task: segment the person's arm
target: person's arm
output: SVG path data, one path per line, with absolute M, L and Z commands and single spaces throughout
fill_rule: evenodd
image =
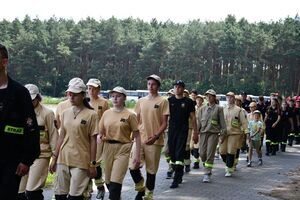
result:
M 196 119 L 195 112 L 191 112 L 190 114 L 191 122 L 192 120 L 193 131 L 194 129 L 193 134 L 193 140 L 196 145 L 198 143 L 199 133 L 199 132 L 197 128 L 197 124 Z
M 289 122 L 291 126 L 291 131 L 294 131 L 295 129 L 295 127 L 294 122 L 292 117 L 287 118 L 289 119 Z
M 56 144 L 59 136 L 58 134 L 58 130 L 56 129 L 54 119 L 55 121 L 55 117 L 53 112 L 51 112 L 47 114 L 45 118 L 46 126 L 48 131 L 49 137 L 49 142 L 52 153 L 54 153 L 56 148 Z
M 135 169 L 139 168 L 140 164 L 140 155 L 141 143 L 141 139 L 139 131 L 137 130 L 138 131 L 133 131 L 133 135 L 136 145 L 136 149 L 135 149 L 136 151 L 134 155 L 135 155 L 133 162 L 134 164 L 134 169 Z
M 52 155 L 51 163 L 50 164 L 49 169 L 50 173 L 52 173 L 56 172 L 56 167 L 57 161 L 60 151 L 61 146 L 64 140 L 66 132 L 65 131 L 64 127 L 61 127 L 59 136 L 57 141 L 55 150 L 53 154 Z
M 92 178 L 96 177 L 97 174 L 96 169 L 96 165 L 93 165 L 92 162 L 96 161 L 96 156 L 97 142 L 97 138 L 96 140 L 97 135 L 91 135 L 90 138 L 90 164 L 89 173 L 89 177 Z
M 22 107 L 21 115 L 23 115 L 24 133 L 23 139 L 24 151 L 22 151 L 21 161 L 17 167 L 16 171 L 16 175 L 21 176 L 23 176 L 27 174 L 29 170 L 30 164 L 31 166 L 35 159 L 39 157 L 40 153 L 40 137 L 39 130 L 36 117 L 31 99 L 31 98 L 27 89 L 25 88 L 21 88 L 18 92 L 20 103 Z
M 221 107 L 220 106 L 218 111 L 219 111 L 218 115 L 219 114 L 220 123 L 221 131 L 220 144 L 222 144 L 224 142 L 226 134 L 227 134 L 227 128 L 225 120 L 223 108 Z
M 159 128 L 156 132 L 152 137 L 148 137 L 150 138 L 145 142 L 145 144 L 150 145 L 152 145 L 155 141 L 159 139 L 159 137 L 163 134 L 165 129 L 166 129 L 167 125 L 168 115 L 163 115 L 162 120 L 162 122 Z M 139 119 L 139 115 L 137 115 L 137 119 Z
M 275 128 L 279 122 L 281 118 L 280 114 L 278 114 L 276 122 L 272 125 L 272 128 Z

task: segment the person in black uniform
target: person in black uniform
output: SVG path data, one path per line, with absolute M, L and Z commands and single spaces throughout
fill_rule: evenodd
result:
M 288 108 L 288 109 L 290 113 L 290 115 L 292 119 L 292 129 L 290 129 L 288 137 L 288 145 L 291 146 L 293 145 L 294 138 L 295 139 L 297 144 L 298 135 L 297 132 L 297 108 L 295 106 L 294 99 L 290 99 L 288 103 L 289 103 Z
M 39 131 L 35 114 L 30 95 L 27 89 L 23 86 L 9 77 L 7 73 L 8 59 L 8 51 L 4 45 L 0 44 L 0 153 L 0 199 L 7 200 L 14 200 L 17 196 L 21 177 L 28 173 L 30 165 L 32 165 L 34 160 L 39 157 L 40 151 L 40 143 L 39 145 L 40 138 Z
M 263 96 L 259 96 L 257 106 L 257 111 L 258 109 L 261 113 L 264 120 L 265 114 L 267 107 L 265 103 L 264 98 Z
M 285 152 L 287 142 L 288 138 L 288 134 L 289 134 L 291 130 L 294 130 L 294 126 L 293 121 L 291 110 L 289 109 L 287 104 L 286 101 L 283 101 L 281 107 L 282 111 L 281 112 L 281 121 L 282 129 L 280 137 L 280 147 L 282 152 Z
M 195 107 L 193 101 L 189 98 L 183 96 L 185 86 L 184 81 L 179 80 L 174 83 L 174 90 L 175 96 L 168 98 L 170 110 L 169 128 L 168 131 L 168 141 L 169 153 L 172 161 L 170 161 L 175 172 L 173 181 L 170 188 L 177 188 L 182 181 L 184 162 L 185 149 L 188 136 L 189 124 L 189 119 L 191 116 L 192 125 L 194 130 L 193 137 L 195 143 L 199 142 L 198 141 L 198 137 L 199 133 L 197 129 L 196 119 L 195 114 Z
M 251 102 L 248 100 L 247 99 L 247 93 L 245 92 L 241 92 L 242 100 L 242 108 L 244 108 L 249 114 L 250 110 L 250 106 L 249 108 Z
M 276 151 L 278 146 L 278 137 L 280 134 L 280 127 L 279 125 L 281 113 L 279 103 L 277 99 L 276 98 L 272 98 L 274 99 L 271 99 L 271 105 L 268 109 L 266 113 L 264 121 L 265 121 L 266 129 L 266 155 L 269 156 L 269 153 L 272 153 L 272 155 L 276 155 Z

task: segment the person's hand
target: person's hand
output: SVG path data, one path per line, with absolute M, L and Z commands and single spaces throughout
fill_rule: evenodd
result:
M 272 123 L 272 128 L 275 128 L 277 124 L 275 122 L 273 125 Z
M 134 169 L 138 169 L 140 166 L 140 155 L 136 155 L 134 159 L 133 160 Z
M 156 135 L 154 135 L 150 137 L 145 141 L 146 146 L 147 145 L 151 145 L 155 143 L 155 141 L 160 137 Z
M 193 138 L 194 144 L 197 144 L 199 141 L 199 132 L 194 132 L 193 134 Z
M 97 144 L 100 144 L 102 141 L 102 135 L 98 134 L 97 137 Z
M 52 156 L 51 162 L 49 166 L 49 170 L 51 174 L 55 173 L 56 171 L 57 163 L 56 162 L 56 158 L 53 158 Z
M 22 163 L 19 163 L 18 167 L 17 165 L 16 173 L 15 174 L 19 176 L 23 176 L 27 174 L 29 171 L 29 166 L 26 165 Z
M 96 167 L 89 167 L 88 174 L 89 177 L 91 178 L 95 178 L 97 175 Z
M 219 138 L 219 143 L 222 144 L 225 140 L 225 138 L 226 136 L 221 135 Z

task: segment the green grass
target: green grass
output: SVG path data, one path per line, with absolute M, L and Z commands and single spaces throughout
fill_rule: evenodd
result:
M 57 104 L 64 100 L 64 98 L 58 98 L 46 96 L 43 96 L 42 101 L 43 104 Z

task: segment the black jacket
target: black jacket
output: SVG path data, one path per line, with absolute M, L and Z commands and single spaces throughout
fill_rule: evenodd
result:
M 29 166 L 32 164 L 35 159 L 39 157 L 40 152 L 39 135 L 39 131 L 37 123 L 36 117 L 32 103 L 31 98 L 27 89 L 23 86 L 17 82 L 8 77 L 8 83 L 7 88 L 2 90 L 0 101 L 1 106 L 0 109 L 0 161 L 8 161 L 21 162 Z

